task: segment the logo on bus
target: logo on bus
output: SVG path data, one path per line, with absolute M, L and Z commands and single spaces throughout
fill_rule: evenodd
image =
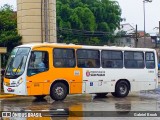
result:
M 92 76 L 105 76 L 105 71 L 91 71 L 87 70 L 86 73 L 86 75 L 87 77 Z
M 90 70 L 86 71 L 86 76 L 89 77 L 90 75 L 90 71 L 88 71 Z

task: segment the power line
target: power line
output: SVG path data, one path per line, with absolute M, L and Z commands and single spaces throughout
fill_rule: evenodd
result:
M 59 32 L 64 32 L 62 33 L 66 32 L 69 33 L 67 32 L 72 32 L 72 34 L 80 35 L 85 36 L 94 36 L 107 35 L 113 35 L 113 33 L 111 32 L 98 31 L 94 31 L 82 30 L 75 29 L 61 28 L 57 28 L 58 33 Z

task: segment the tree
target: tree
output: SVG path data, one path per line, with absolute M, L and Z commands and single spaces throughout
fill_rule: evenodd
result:
M 93 44 L 93 42 L 88 42 L 96 40 L 98 41 L 97 45 L 100 44 L 106 44 L 108 40 L 113 41 L 113 35 L 112 35 L 116 28 L 119 28 L 121 19 L 121 10 L 119 5 L 118 2 L 109 0 L 61 0 L 57 0 L 57 26 L 59 31 L 58 32 L 58 38 L 64 39 L 63 42 L 72 42 L 76 41 L 76 43 L 81 44 Z
M 7 47 L 8 54 L 6 55 L 8 56 L 11 50 L 16 46 L 20 44 L 21 37 L 22 36 L 18 35 L 17 28 L 17 18 L 16 14 L 13 10 L 12 7 L 6 4 L 5 6 L 4 4 L 4 6 L 0 8 L 0 46 L 3 47 Z M 5 63 L 4 60 L 2 63 Z M 4 64 L 2 64 L 3 67 Z

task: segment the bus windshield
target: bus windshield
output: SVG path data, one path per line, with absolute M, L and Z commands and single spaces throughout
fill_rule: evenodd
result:
M 25 69 L 26 62 L 28 54 L 30 50 L 30 48 L 15 48 L 11 53 L 8 63 L 6 71 L 5 77 L 10 78 L 16 78 L 23 74 L 23 73 Z

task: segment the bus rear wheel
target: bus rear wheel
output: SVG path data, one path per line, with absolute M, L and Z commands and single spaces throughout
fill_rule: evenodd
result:
M 120 98 L 125 97 L 128 95 L 129 91 L 129 86 L 127 82 L 125 81 L 122 81 L 118 82 L 115 89 L 115 93 L 112 93 L 113 96 L 118 97 L 122 97 Z
M 50 91 L 50 95 L 53 100 L 57 101 L 61 101 L 65 99 L 67 95 L 67 87 L 64 83 L 60 82 L 58 82 L 53 85 L 52 86 Z
M 99 97 L 104 97 L 109 93 L 96 93 L 96 96 Z

